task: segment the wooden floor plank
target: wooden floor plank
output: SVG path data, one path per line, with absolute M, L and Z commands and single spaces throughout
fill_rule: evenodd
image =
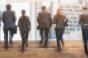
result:
M 13 48 L 9 48 L 8 50 L 4 50 L 3 46 L 3 42 L 0 42 L 0 58 L 85 58 L 85 55 L 83 49 L 83 45 L 82 41 L 65 41 L 65 45 L 63 49 L 62 47 L 62 52 L 59 53 L 56 49 L 56 42 L 55 41 L 53 42 L 49 42 L 49 45 L 47 49 L 46 47 L 46 49 L 39 46 L 41 45 L 37 43 L 39 42 L 34 43 L 36 42 L 31 42 L 33 43 L 29 42 L 29 47 L 25 49 L 27 50 L 23 53 L 22 53 L 18 50 L 22 49 L 20 48 L 21 46 L 20 47 L 21 43 L 22 42 L 14 42 Z

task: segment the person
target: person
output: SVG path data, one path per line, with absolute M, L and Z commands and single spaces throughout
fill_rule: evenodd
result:
M 18 24 L 20 32 L 22 39 L 22 52 L 26 51 L 25 50 L 25 47 L 28 47 L 28 36 L 31 26 L 30 20 L 29 20 L 28 16 L 24 15 L 26 14 L 26 11 L 24 10 L 22 10 L 22 15 L 19 19 Z
M 1 9 L 0 11 L 0 28 L 1 26 L 1 22 L 2 18 Z
M 1 22 L 2 18 L 1 9 L 0 11 L 0 35 L 1 33 Z M 0 37 L 1 39 L 1 34 Z
M 80 16 L 79 24 L 81 25 L 83 38 L 84 50 L 87 57 L 88 57 L 88 15 L 87 8 L 85 7 L 83 7 L 82 12 L 83 12 Z
M 58 10 L 57 8 L 57 12 L 54 17 L 53 22 L 55 24 L 56 24 L 55 30 L 56 36 L 57 46 L 59 53 L 61 50 L 61 45 L 64 46 L 64 42 L 62 37 L 66 26 L 67 26 L 67 21 L 68 21 L 65 15 L 63 15 L 62 10 L 60 7 Z
M 41 13 L 40 11 L 37 18 L 38 26 L 37 28 L 39 29 L 41 38 L 40 43 L 41 45 L 42 43 L 44 48 L 46 48 L 48 47 L 48 37 L 50 32 L 50 28 L 52 24 L 52 19 L 50 13 L 46 11 L 46 7 L 44 6 L 42 6 L 41 11 Z M 43 43 L 44 43 L 45 44 L 43 44 Z
M 11 5 L 9 4 L 7 4 L 6 7 L 7 10 L 3 12 L 2 17 L 3 22 L 4 26 L 3 25 L 4 37 L 4 48 L 7 49 L 8 49 L 8 36 L 9 38 L 9 42 L 11 45 L 12 48 L 13 41 L 12 40 L 14 35 L 14 31 L 16 19 L 15 12 L 11 10 Z M 9 32 L 9 36 L 8 34 Z

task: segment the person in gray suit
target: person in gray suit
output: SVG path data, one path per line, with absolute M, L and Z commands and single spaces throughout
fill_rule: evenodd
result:
M 28 38 L 29 32 L 31 28 L 31 23 L 28 17 L 29 16 L 24 15 L 26 14 L 26 11 L 24 10 L 22 10 L 22 15 L 19 19 L 18 24 L 20 32 L 22 39 L 22 50 L 20 51 L 24 52 L 25 51 L 25 47 L 28 47 Z
M 0 11 L 0 28 L 1 26 L 1 22 L 2 18 L 1 9 Z
M 67 21 L 68 21 L 65 15 L 63 15 L 62 10 L 60 7 L 58 10 L 57 8 L 57 12 L 55 16 L 54 15 L 53 23 L 56 24 L 55 30 L 56 34 L 57 44 L 58 51 L 60 52 L 62 47 L 64 46 L 64 42 L 62 37 L 66 26 L 67 26 Z
M 3 24 L 4 24 L 3 28 L 4 34 L 4 48 L 7 49 L 8 49 L 8 36 L 9 38 L 9 42 L 11 45 L 10 44 L 11 48 L 13 43 L 12 40 L 12 39 L 14 35 L 14 31 L 16 19 L 15 12 L 11 10 L 11 5 L 9 4 L 7 4 L 6 7 L 7 10 L 3 12 L 2 16 Z M 9 35 L 7 34 L 10 33 Z
M 48 46 L 48 38 L 50 30 L 50 28 L 52 24 L 52 19 L 50 13 L 46 12 L 46 7 L 44 6 L 43 5 L 41 9 L 43 10 L 38 14 L 37 20 L 38 24 L 38 27 L 37 28 L 39 29 L 41 38 L 40 43 L 40 44 L 44 43 L 44 48 L 47 48 Z
M 88 57 L 88 9 L 85 7 L 83 7 L 83 11 L 81 12 L 83 12 L 80 16 L 79 24 L 81 25 L 83 38 L 84 50 L 87 57 Z
M 1 22 L 2 18 L 1 9 L 0 11 L 0 35 L 1 33 Z M 1 39 L 1 34 L 0 37 Z

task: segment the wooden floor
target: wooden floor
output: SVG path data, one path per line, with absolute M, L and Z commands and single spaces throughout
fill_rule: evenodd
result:
M 0 46 L 0 58 L 85 58 L 85 55 L 83 49 L 83 45 L 82 41 L 65 41 L 65 45 L 62 52 L 60 54 L 56 49 L 56 42 L 49 42 L 49 44 L 48 48 L 44 49 L 46 48 L 39 47 L 41 46 L 37 43 L 39 42 L 35 42 L 29 43 L 29 49 L 28 47 L 24 53 L 21 53 L 20 51 L 20 47 L 21 43 L 20 42 L 16 42 L 14 43 L 14 47 L 12 48 L 7 49 L 9 50 L 4 50 L 3 48 L 3 44 L 1 41 Z

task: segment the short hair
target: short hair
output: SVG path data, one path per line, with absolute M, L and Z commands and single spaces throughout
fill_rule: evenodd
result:
M 23 10 L 21 11 L 23 15 L 24 14 L 26 13 L 26 10 Z
M 25 12 L 25 10 L 22 10 L 22 12 Z
M 46 6 L 42 6 L 42 9 L 46 9 Z
M 11 5 L 9 4 L 7 4 L 6 7 L 11 7 Z
M 84 7 L 81 9 L 86 10 L 87 10 L 87 7 Z

